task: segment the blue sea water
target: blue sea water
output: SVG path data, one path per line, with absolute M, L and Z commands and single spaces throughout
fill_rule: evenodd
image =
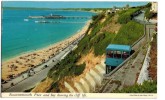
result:
M 25 19 L 29 16 L 48 15 L 52 14 L 66 16 L 91 16 L 95 14 L 90 12 L 70 11 L 50 10 L 37 10 L 21 9 L 17 10 L 11 9 L 3 9 L 2 12 L 2 61 L 4 61 L 11 58 L 19 55 L 26 52 L 35 50 L 40 49 L 63 40 L 73 35 L 81 29 L 89 19 L 89 18 L 85 19 L 87 18 L 80 19 L 82 18 L 72 19 L 73 18 L 67 19 L 30 19 L 27 21 L 23 20 Z M 35 23 L 35 21 L 44 21 L 42 20 L 57 22 L 62 22 L 60 23 Z M 79 23 L 71 23 L 73 22 L 81 22 Z

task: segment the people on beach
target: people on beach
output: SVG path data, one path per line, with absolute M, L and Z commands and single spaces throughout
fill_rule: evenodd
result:
M 21 74 L 22 73 L 27 71 L 29 67 L 33 67 L 34 68 L 36 66 L 44 63 L 51 58 L 57 54 L 61 51 L 65 49 L 68 45 L 70 45 L 76 41 L 78 39 L 84 34 L 85 34 L 86 30 L 87 30 L 90 23 L 91 22 L 88 22 L 83 29 L 79 32 L 73 36 L 65 40 L 54 45 L 52 45 L 48 47 L 41 50 L 38 50 L 31 53 L 25 54 L 10 60 L 6 62 L 3 62 L 2 67 L 2 78 L 5 80 L 9 80 L 12 78 L 10 77 L 11 78 L 7 77 L 10 76 L 14 74 L 15 76 L 16 78 L 16 76 Z M 24 77 L 23 75 L 22 77 Z

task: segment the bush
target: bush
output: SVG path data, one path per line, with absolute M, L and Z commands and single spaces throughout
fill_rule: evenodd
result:
M 60 91 L 59 86 L 57 82 L 56 82 L 54 83 L 53 83 L 49 89 L 47 91 L 48 93 L 51 92 L 52 89 L 56 89 L 55 90 L 58 94 Z
M 146 8 L 145 15 L 146 19 L 148 20 L 158 15 L 155 13 L 150 12 L 150 8 L 148 8 L 147 10 Z
M 142 85 L 138 85 L 138 84 L 132 86 L 126 87 L 121 90 L 116 90 L 112 92 L 114 93 L 157 93 L 157 81 L 149 82 L 150 81 L 145 81 Z
M 133 14 L 140 10 L 139 8 L 132 8 L 130 9 L 129 9 L 125 11 L 126 10 L 119 12 L 119 16 L 118 21 L 120 24 L 125 24 L 129 22 L 129 21 L 133 19 L 132 18 L 133 16 L 131 15 L 135 15 Z
M 105 26 L 111 22 L 112 21 L 112 17 L 116 14 L 114 13 L 110 13 L 112 14 L 108 14 L 106 20 L 105 22 L 104 20 L 103 26 Z
M 97 38 L 96 38 L 93 40 L 94 52 L 96 56 L 104 54 L 107 46 L 110 44 L 115 35 L 115 34 L 107 32 L 105 32 L 103 33 L 98 35 Z
M 144 26 L 143 25 L 138 23 L 134 21 L 132 21 L 128 22 L 128 23 L 123 25 L 120 29 L 118 33 L 112 42 L 114 44 L 120 44 L 131 45 L 132 44 L 141 37 L 144 33 Z
M 100 14 L 92 16 L 93 23 L 92 23 L 90 27 L 95 27 L 101 19 L 105 17 L 105 14 L 103 13 Z
M 123 14 L 119 17 L 118 21 L 120 24 L 124 24 L 130 21 L 131 19 L 131 15 L 129 13 L 125 13 Z
M 84 71 L 86 64 L 84 62 L 83 64 L 77 65 L 75 66 L 75 70 L 74 74 L 77 75 L 83 74 L 81 73 Z
M 150 3 L 149 3 L 143 7 L 150 8 L 152 4 Z

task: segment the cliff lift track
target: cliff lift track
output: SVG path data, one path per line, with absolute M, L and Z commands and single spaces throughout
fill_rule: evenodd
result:
M 153 24 L 142 21 L 134 20 L 144 25 L 144 32 L 143 36 L 136 41 L 131 45 L 132 49 L 136 51 L 128 58 L 113 70 L 109 73 L 108 74 L 104 74 L 105 79 L 106 79 L 112 75 L 118 70 L 125 64 L 134 57 L 143 46 L 142 45 L 142 44 L 145 40 L 147 37 L 147 40 L 145 44 L 151 40 L 149 39 L 150 37 L 149 38 L 150 34 L 147 34 L 146 30 L 146 26 L 149 25 L 156 25 L 154 24 Z

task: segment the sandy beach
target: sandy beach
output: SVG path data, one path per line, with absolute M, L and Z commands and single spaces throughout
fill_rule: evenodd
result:
M 51 45 L 45 48 L 38 50 L 34 51 L 18 56 L 7 61 L 2 62 L 2 79 L 5 80 L 10 80 L 11 76 L 13 77 L 13 76 L 15 77 L 21 74 L 22 73 L 23 73 L 32 68 L 36 67 L 36 66 L 41 64 L 45 62 L 56 55 L 59 52 L 65 48 L 70 44 L 76 40 L 81 36 L 86 33 L 87 30 L 91 22 L 91 21 L 92 20 L 88 21 L 84 27 L 78 32 L 72 36 L 62 41 Z

